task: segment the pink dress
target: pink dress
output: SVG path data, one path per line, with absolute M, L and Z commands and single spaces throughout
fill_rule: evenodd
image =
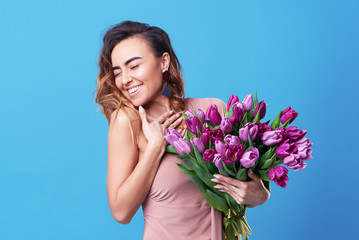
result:
M 165 153 L 163 157 L 150 190 L 142 206 L 145 223 L 144 224 L 143 240 L 220 240 L 224 239 L 222 227 L 222 213 L 209 206 L 203 197 L 199 189 L 180 169 L 175 163 L 184 163 L 173 154 Z M 196 110 L 200 108 L 205 112 L 210 104 L 216 104 L 219 108 L 219 112 L 223 117 L 223 107 L 227 106 L 222 100 L 214 98 L 189 98 L 189 108 Z

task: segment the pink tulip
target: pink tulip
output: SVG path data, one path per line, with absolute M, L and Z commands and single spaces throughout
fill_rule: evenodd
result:
M 219 125 L 221 122 L 222 117 L 221 116 L 218 111 L 217 105 L 213 104 L 211 104 L 208 108 L 205 115 L 205 120 L 209 120 L 212 125 L 215 126 Z
M 235 103 L 239 102 L 238 96 L 234 96 L 234 95 L 233 93 L 230 97 L 230 98 L 227 104 L 227 112 L 228 112 L 232 105 L 237 104 Z
M 259 152 L 257 148 L 253 147 L 248 149 L 247 150 L 242 156 L 240 160 L 240 162 L 245 168 L 249 168 L 255 165 L 255 163 L 259 156 Z
M 190 141 L 194 146 L 195 144 L 195 146 L 200 153 L 203 153 L 205 149 L 205 147 L 203 143 L 200 139 L 196 137 L 192 137 Z
M 262 101 L 258 103 L 255 109 L 253 116 L 255 118 L 258 112 L 259 108 L 261 108 L 260 113 L 258 114 L 260 114 L 259 118 L 262 119 L 265 117 L 266 111 L 266 103 L 263 101 Z
M 181 155 L 186 155 L 186 153 L 189 154 L 191 153 L 191 147 L 189 143 L 182 138 L 179 138 L 177 142 L 176 140 L 173 145 L 178 153 Z
M 239 145 L 240 143 L 240 141 L 238 137 L 237 136 L 228 134 L 228 135 L 225 136 L 224 141 L 227 145 Z
M 296 141 L 302 138 L 307 132 L 306 130 L 301 130 L 296 128 L 298 127 L 294 126 L 291 126 L 286 129 L 286 133 L 288 134 L 288 138 L 292 141 Z
M 225 157 L 227 158 L 225 162 L 229 164 L 234 162 L 241 158 L 244 152 L 244 148 L 243 145 L 239 144 L 240 145 L 228 145 L 228 147 L 225 153 Z
M 221 121 L 220 128 L 224 133 L 230 133 L 232 130 L 233 129 L 232 124 L 229 118 L 228 117 L 224 117 Z
M 272 180 L 278 185 L 284 188 L 285 188 L 287 184 L 286 183 L 289 179 L 287 175 L 288 171 L 288 169 L 283 166 L 277 166 L 274 168 L 270 169 L 268 173 L 268 177 Z
M 276 144 L 282 141 L 282 139 L 281 130 L 275 130 L 271 131 L 267 131 L 263 133 L 261 140 L 262 140 L 264 145 L 269 146 L 275 145 Z
M 252 109 L 253 105 L 253 98 L 251 94 L 248 94 L 244 99 L 242 102 L 243 106 L 244 106 L 243 110 L 246 112 L 250 111 Z
M 290 155 L 291 154 L 296 154 L 298 153 L 298 149 L 296 145 L 294 143 L 290 143 L 289 140 L 290 139 L 286 139 L 276 147 L 276 156 L 280 159 L 282 159 Z
M 293 122 L 293 121 L 298 115 L 299 114 L 290 108 L 292 107 L 289 107 L 283 111 L 280 118 L 280 122 L 283 124 L 290 119 L 291 119 L 289 123 L 289 124 Z
M 214 149 L 206 149 L 203 154 L 203 159 L 205 162 L 209 162 L 214 159 L 214 154 L 215 156 L 216 152 Z
M 298 150 L 298 154 L 301 158 L 303 160 L 307 160 L 312 159 L 311 152 L 312 154 L 312 149 L 310 148 L 313 144 L 308 138 L 304 137 L 295 142 L 294 143 Z
M 249 132 L 251 140 L 253 141 L 256 137 L 258 130 L 258 126 L 250 122 L 248 122 L 243 128 L 239 129 L 239 136 L 241 140 L 245 142 L 249 142 L 248 139 L 248 132 Z
M 283 163 L 287 165 L 287 167 L 293 169 L 295 171 L 301 170 L 305 168 L 307 164 L 302 160 L 298 154 L 290 154 L 290 155 L 284 158 Z

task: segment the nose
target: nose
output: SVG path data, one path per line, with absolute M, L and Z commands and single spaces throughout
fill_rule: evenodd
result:
M 131 82 L 132 81 L 132 77 L 130 75 L 127 71 L 123 71 L 122 75 L 122 79 L 121 80 L 123 85 L 125 85 Z

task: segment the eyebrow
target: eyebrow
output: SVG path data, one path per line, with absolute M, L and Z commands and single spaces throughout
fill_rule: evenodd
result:
M 125 62 L 125 65 L 127 65 L 131 62 L 138 59 L 143 59 L 140 57 L 133 57 L 129 59 Z M 120 69 L 120 67 L 119 66 L 115 66 L 111 69 L 113 70 Z

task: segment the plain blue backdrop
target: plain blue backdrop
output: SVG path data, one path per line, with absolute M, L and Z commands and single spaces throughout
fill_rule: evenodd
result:
M 0 104 L 0 239 L 141 239 L 143 230 L 143 217 L 141 208 L 128 226 L 119 224 L 112 217 L 108 206 L 106 188 L 107 148 L 108 121 L 97 109 L 92 97 L 96 86 L 97 64 L 103 35 L 108 26 L 127 20 L 145 22 L 167 30 L 184 71 L 187 97 L 215 97 L 227 101 L 232 92 L 242 98 L 258 89 L 258 96 L 268 104 L 266 120 L 273 119 L 279 110 L 290 106 L 300 114 L 293 124 L 308 131 L 307 135 L 313 143 L 313 158 L 303 172 L 290 171 L 288 186 L 284 189 L 272 184 L 271 199 L 263 205 L 247 211 L 248 221 L 253 231 L 252 239 L 280 240 L 297 239 L 359 239 L 357 228 L 359 211 L 357 143 L 359 59 L 359 6 L 358 1 L 340 0 L 307 1 L 279 0 L 268 1 L 250 0 L 226 1 L 158 1 L 154 0 L 116 1 L 36 1 L 14 0 L 0 3 Z

